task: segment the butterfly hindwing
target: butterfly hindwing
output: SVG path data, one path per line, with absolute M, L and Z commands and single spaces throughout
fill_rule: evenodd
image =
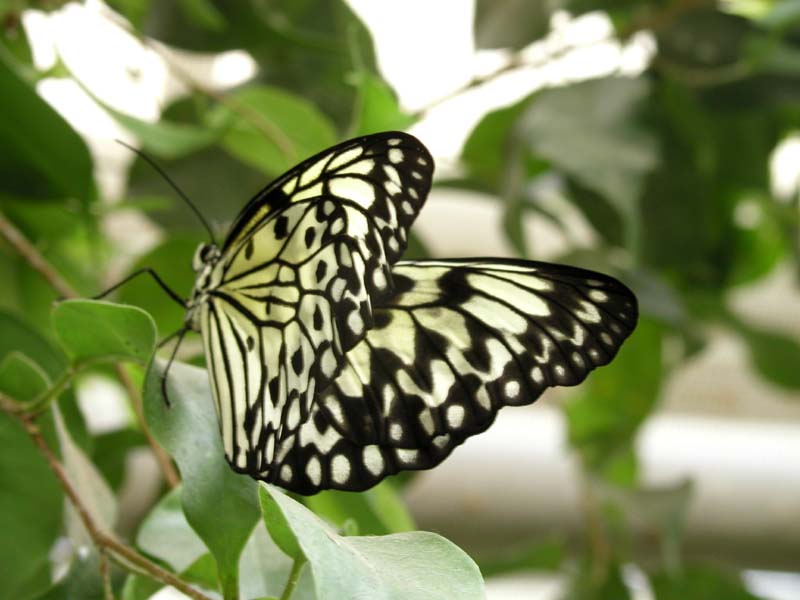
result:
M 330 487 L 348 490 L 366 489 L 393 472 L 434 467 L 469 436 L 487 429 L 501 406 L 532 403 L 547 387 L 577 385 L 597 366 L 609 363 L 638 320 L 635 296 L 614 278 L 581 269 L 530 261 L 467 260 L 398 262 L 393 269 L 395 293 L 375 307 L 375 326 L 346 356 L 345 366 L 326 390 L 321 390 L 307 421 L 279 446 L 277 458 L 280 468 L 272 475 L 280 485 L 304 494 Z
M 315 396 L 342 370 L 346 355 L 374 325 L 373 304 L 392 293 L 392 266 L 405 248 L 409 228 L 428 194 L 434 161 L 417 139 L 402 133 L 390 132 L 351 140 L 312 157 L 271 184 L 248 204 L 232 226 L 208 285 L 207 317 L 202 319 L 207 357 L 219 407 L 227 458 L 236 469 L 261 477 L 273 464 L 278 443 L 308 419 Z

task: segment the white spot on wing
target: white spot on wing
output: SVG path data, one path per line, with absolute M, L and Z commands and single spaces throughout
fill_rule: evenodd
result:
M 331 460 L 331 474 L 334 481 L 339 484 L 343 484 L 350 478 L 351 466 L 349 458 L 342 454 L 338 454 Z

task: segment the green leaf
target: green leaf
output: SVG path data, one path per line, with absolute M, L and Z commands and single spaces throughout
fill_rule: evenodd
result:
M 662 379 L 662 365 L 661 350 L 663 330 L 661 326 L 649 319 L 641 318 L 633 334 L 624 344 L 612 362 L 592 373 L 566 406 L 570 443 L 579 450 L 590 468 L 606 475 L 619 475 L 624 472 L 629 473 L 624 478 L 629 480 L 631 464 L 627 459 L 627 450 L 638 428 L 653 409 L 658 398 Z
M 327 490 L 305 499 L 305 505 L 317 514 L 338 527 L 342 527 L 348 519 L 353 519 L 358 525 L 359 532 L 363 534 L 385 534 L 414 530 L 413 519 L 390 481 L 385 481 L 360 494 L 331 490 Z
M 659 573 L 652 576 L 650 582 L 654 593 L 659 600 L 707 600 L 713 598 L 729 600 L 759 600 L 759 598 L 746 590 L 739 577 L 735 574 L 707 566 L 693 565 L 682 571 L 679 575 Z
M 75 131 L 40 97 L 30 85 L 19 77 L 8 63 L 3 54 L 0 58 L 0 87 L 3 91 L 3 109 L 0 114 L 0 188 L 27 196 L 49 197 L 60 196 L 76 198 L 85 204 L 94 201 L 96 194 L 94 183 L 92 161 L 85 144 Z
M 42 368 L 25 355 L 19 352 L 10 352 L 0 362 L 0 391 L 18 401 L 24 402 L 33 400 L 47 389 L 49 385 L 49 378 Z
M 226 22 L 211 0 L 178 0 L 181 8 L 188 18 L 196 24 L 204 28 L 212 30 L 221 30 L 226 28 Z
M 164 366 L 161 361 L 153 361 L 147 374 L 144 391 L 144 404 L 146 419 L 154 436 L 177 462 L 183 481 L 181 494 L 183 510 L 188 522 L 210 550 L 216 559 L 223 588 L 227 593 L 237 585 L 239 557 L 259 517 L 258 501 L 255 481 L 246 476 L 235 474 L 225 460 L 216 413 L 210 390 L 208 375 L 205 370 L 174 362 L 170 368 L 168 380 L 168 392 L 172 407 L 168 409 L 160 392 Z
M 141 575 L 131 574 L 125 580 L 120 595 L 121 600 L 149 600 L 164 585 Z
M 340 537 L 310 511 L 272 486 L 261 484 L 263 494 L 269 495 L 274 503 L 272 507 L 280 511 L 308 561 L 313 573 L 318 600 L 357 598 L 369 598 L 373 600 L 427 600 L 433 598 L 484 599 L 485 595 L 481 574 L 474 562 L 462 551 L 450 542 L 435 534 L 426 532 L 399 533 L 386 536 Z M 265 520 L 272 515 L 268 511 Z
M 98 359 L 119 359 L 146 362 L 152 354 L 155 346 L 156 334 L 155 324 L 150 316 L 144 311 L 138 308 L 94 300 L 67 300 L 56 305 L 52 314 L 54 328 L 63 346 L 76 362 Z
M 254 530 L 242 554 L 240 562 L 240 594 L 242 598 L 279 597 L 283 591 L 294 561 L 288 557 L 271 538 L 263 524 L 258 524 Z M 296 588 L 292 596 L 292 600 L 316 600 L 313 578 L 310 569 L 306 568 L 302 572 Z
M 77 599 L 86 600 L 104 600 L 103 583 L 100 576 L 99 559 L 96 552 L 89 552 L 84 556 L 79 556 L 74 559 L 65 578 L 59 582 L 44 595 L 37 598 L 37 600 L 73 600 Z
M 138 119 L 105 106 L 106 110 L 124 127 L 136 135 L 142 145 L 142 150 L 161 158 L 172 159 L 181 157 L 213 144 L 220 136 L 220 129 L 173 122 L 163 120 L 153 123 Z
M 254 86 L 239 91 L 232 95 L 236 109 L 220 105 L 209 114 L 209 122 L 213 128 L 223 125 L 228 127 L 222 139 L 222 145 L 234 156 L 270 176 L 280 174 L 307 157 L 334 144 L 337 139 L 335 128 L 328 118 L 313 105 L 300 97 L 278 88 L 262 86 Z
M 0 337 L 0 359 L 10 352 L 19 351 L 30 357 L 36 357 L 36 361 L 48 375 L 52 379 L 56 379 L 68 365 L 68 360 L 64 353 L 50 344 L 42 335 L 12 313 L 5 311 L 0 311 L 0 329 L 3 333 Z
M 554 539 L 525 545 L 519 548 L 506 548 L 501 551 L 495 551 L 484 559 L 479 561 L 480 569 L 484 577 L 490 577 L 502 574 L 521 571 L 557 571 L 566 558 L 566 545 L 564 541 Z
M 410 115 L 403 112 L 393 91 L 388 84 L 378 77 L 366 72 L 359 73 L 357 86 L 359 91 L 356 119 L 353 128 L 353 135 L 364 135 L 383 131 L 402 130 L 411 126 L 417 120 Z
M 61 488 L 38 450 L 17 420 L 0 411 L 0 526 L 0 563 L 3 575 L 0 579 L 0 597 L 22 599 L 35 596 L 50 586 L 50 568 L 48 552 L 61 530 L 63 499 Z M 32 361 L 20 353 L 13 352 L 6 355 L 0 364 L 0 392 L 12 395 L 18 400 L 30 400 L 39 395 L 48 385 L 47 378 Z M 50 429 L 53 423 L 47 415 L 39 425 Z
M 630 234 L 638 219 L 637 202 L 642 190 L 645 178 L 658 163 L 658 151 L 653 135 L 638 122 L 637 113 L 648 98 L 649 86 L 646 79 L 607 78 L 586 81 L 568 86 L 544 91 L 537 95 L 524 116 L 522 126 L 532 151 L 592 190 L 602 195 L 615 206 L 626 222 Z
M 751 362 L 756 371 L 769 382 L 791 390 L 800 390 L 800 370 L 798 364 L 800 357 L 800 344 L 797 340 L 780 333 L 754 327 L 737 320 L 731 320 L 734 326 L 749 349 Z
M 187 521 L 181 507 L 181 488 L 177 487 L 164 496 L 154 508 L 150 511 L 141 524 L 136 539 L 137 546 L 150 556 L 160 559 L 169 565 L 177 572 L 183 572 L 209 550 Z

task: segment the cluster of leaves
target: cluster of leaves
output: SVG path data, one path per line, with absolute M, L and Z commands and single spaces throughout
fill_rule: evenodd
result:
M 678 548 L 688 489 L 642 490 L 638 484 L 634 437 L 654 408 L 670 370 L 702 349 L 709 326 L 728 328 L 749 348 L 754 369 L 774 385 L 798 390 L 798 341 L 748 324 L 726 308 L 729 291 L 763 278 L 784 260 L 797 260 L 797 204 L 775 200 L 769 192 L 769 154 L 798 124 L 800 53 L 796 35 L 800 13 L 778 5 L 755 15 L 736 15 L 702 1 L 563 0 L 562 6 L 576 14 L 605 9 L 623 41 L 645 28 L 656 35 L 658 49 L 647 71 L 636 77 L 606 77 L 537 92 L 507 108 L 489 114 L 474 128 L 462 152 L 463 176 L 447 184 L 486 191 L 503 203 L 505 233 L 520 256 L 529 256 L 522 222 L 530 212 L 568 229 L 540 194 L 554 179 L 562 199 L 581 212 L 597 234 L 591 251 L 571 252 L 560 261 L 618 273 L 640 297 L 643 321 L 613 364 L 595 373 L 565 406 L 572 445 L 580 452 L 587 476 L 589 530 L 595 532 L 574 562 L 563 543 L 481 561 L 484 574 L 523 568 L 572 569 L 571 598 L 626 598 L 620 565 L 634 561 L 646 568 L 657 598 L 749 597 L 735 577 L 702 565 L 681 565 Z M 184 314 L 144 280 L 122 288 L 117 300 L 144 310 L 83 301 L 51 306 L 65 291 L 42 279 L 40 269 L 3 228 L 0 244 L 0 391 L 39 415 L 36 423 L 100 526 L 110 532 L 117 521 L 116 496 L 123 484 L 126 455 L 149 442 L 141 421 L 111 433 L 89 434 L 70 385 L 89 371 L 113 376 L 108 360 L 134 361 L 125 373 L 145 386 L 144 409 L 152 434 L 177 462 L 183 483 L 162 497 L 131 535 L 141 553 L 199 588 L 222 591 L 226 598 L 342 598 L 481 597 L 481 578 L 473 561 L 437 535 L 410 533 L 414 526 L 391 482 L 359 495 L 322 493 L 301 505 L 276 490 L 232 474 L 222 460 L 204 371 L 176 364 L 169 376 L 174 409 L 167 413 L 157 392 L 160 363 L 145 372 L 157 330 L 163 335 L 180 327 Z M 144 122 L 106 106 L 110 115 L 136 136 L 212 221 L 228 221 L 252 192 L 303 157 L 352 135 L 409 127 L 416 118 L 401 111 L 389 87 L 376 73 L 370 35 L 343 2 L 244 2 L 115 0 L 108 3 L 127 17 L 141 36 L 199 52 L 245 49 L 259 64 L 258 79 L 224 94 L 191 83 L 189 95 L 168 107 L 157 124 Z M 81 296 L 90 296 L 103 287 L 113 250 L 100 225 L 110 211 L 133 208 L 171 233 L 164 242 L 138 258 L 135 265 L 155 268 L 174 288 L 186 293 L 192 285 L 191 256 L 202 234 L 185 208 L 163 194 L 165 183 L 144 164 L 133 165 L 127 200 L 112 207 L 100 199 L 89 151 L 80 136 L 34 92 L 43 77 L 75 78 L 64 61 L 46 73 L 36 72 L 19 18 L 24 2 L 0 10 L 5 24 L 0 49 L 0 219 L 35 244 L 35 252 Z M 50 552 L 56 539 L 66 531 L 74 548 L 91 547 L 89 536 L 73 511 L 62 512 L 64 492 L 21 422 L 0 412 L 0 529 L 11 544 L 0 544 L 0 598 L 102 598 L 102 553 L 75 551 L 67 577 L 51 588 Z M 474 32 L 479 47 L 520 49 L 546 35 L 556 2 L 479 1 Z M 113 585 L 126 600 L 149 598 L 164 583 L 114 570 Z M 646 520 L 658 543 L 631 538 L 633 520 Z M 668 362 L 660 352 L 666 340 L 682 341 L 683 355 Z M 759 216 L 752 223 L 736 218 L 744 210 Z

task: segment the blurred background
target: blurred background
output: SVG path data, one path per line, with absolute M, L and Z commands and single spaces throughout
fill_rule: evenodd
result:
M 436 183 L 415 228 L 408 257 L 515 256 L 572 264 L 614 274 L 640 297 L 641 323 L 616 360 L 577 388 L 552 390 L 531 407 L 504 409 L 490 431 L 469 441 L 439 468 L 392 482 L 418 528 L 440 532 L 466 550 L 482 567 L 489 599 L 799 599 L 800 590 L 800 2 L 757 0 L 510 0 L 301 1 L 131 0 L 70 2 L 9 0 L 0 3 L 0 210 L 82 295 L 92 295 L 139 266 L 151 266 L 182 295 L 192 286 L 191 255 L 205 237 L 200 223 L 152 169 L 114 139 L 124 140 L 153 156 L 221 232 L 255 191 L 308 155 L 354 135 L 401 128 L 421 138 L 437 160 Z M 71 428 L 119 498 L 121 535 L 134 537 L 142 517 L 163 493 L 163 481 L 122 387 L 102 369 L 80 377 Z M 21 348 L 36 354 L 57 373 L 61 359 L 52 347 L 49 310 L 56 295 L 4 239 L 0 241 L 0 357 Z M 179 327 L 184 315 L 149 281 L 136 281 L 118 292 L 117 300 L 143 307 L 156 318 L 162 338 Z M 202 361 L 196 338 L 182 347 L 181 360 Z M 348 517 L 365 522 L 364 505 L 350 501 Z

